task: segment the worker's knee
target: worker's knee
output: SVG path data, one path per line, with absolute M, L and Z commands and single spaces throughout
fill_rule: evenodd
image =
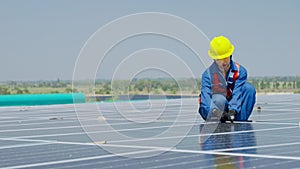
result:
M 225 96 L 224 96 L 220 94 L 214 94 L 212 97 L 213 102 L 220 110 L 224 110 L 224 108 L 226 104 L 227 101 Z
M 243 93 L 247 94 L 252 96 L 256 94 L 256 90 L 253 85 L 249 83 L 245 83 L 243 86 L 242 91 L 243 89 Z

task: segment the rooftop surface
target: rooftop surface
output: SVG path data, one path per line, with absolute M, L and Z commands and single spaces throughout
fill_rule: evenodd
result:
M 63 105 L 20 107 L 0 107 L 0 168 L 129 168 L 268 168 L 300 168 L 300 95 L 293 95 L 286 95 L 258 96 L 256 105 L 250 118 L 254 122 L 216 123 L 204 123 L 197 112 L 198 106 L 197 99 L 152 100 L 129 102 L 103 103 L 95 103 L 72 105 Z

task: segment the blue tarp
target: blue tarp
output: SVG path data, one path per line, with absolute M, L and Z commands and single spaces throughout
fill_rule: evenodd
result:
M 81 93 L 66 93 L 64 94 L 27 94 L 7 95 L 0 95 L 0 106 L 22 106 L 41 105 L 62 104 L 80 103 L 84 103 L 85 101 L 85 95 Z

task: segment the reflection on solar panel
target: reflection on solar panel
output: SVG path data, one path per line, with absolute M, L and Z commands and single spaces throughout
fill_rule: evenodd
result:
M 251 117 L 254 122 L 239 122 L 222 124 L 214 123 L 204 123 L 197 113 L 197 99 L 143 101 L 93 104 L 81 104 L 76 107 L 77 115 L 73 105 L 61 105 L 26 107 L 0 107 L 0 168 L 141 168 L 295 168 L 300 166 L 300 130 L 299 126 L 300 116 L 300 95 L 273 95 L 271 96 L 258 96 L 256 106 Z M 97 107 L 98 111 L 93 110 L 93 106 Z

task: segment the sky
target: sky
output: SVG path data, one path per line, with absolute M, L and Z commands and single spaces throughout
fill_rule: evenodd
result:
M 216 36 L 223 35 L 229 38 L 235 47 L 233 59 L 248 69 L 248 76 L 300 76 L 300 58 L 298 49 L 300 45 L 300 2 L 296 0 L 265 0 L 239 1 L 235 0 L 221 1 L 212 0 L 206 1 L 192 0 L 188 1 L 178 0 L 153 0 L 149 1 L 129 0 L 118 1 L 114 0 L 101 1 L 91 0 L 53 0 L 49 1 L 31 0 L 0 0 L 0 81 L 53 80 L 59 79 L 66 80 L 72 80 L 76 67 L 80 61 L 84 59 L 82 55 L 98 31 L 102 28 L 125 16 L 146 13 L 160 13 L 178 17 L 193 25 L 204 34 L 208 41 L 202 44 L 202 49 L 207 51 L 211 39 Z M 172 38 L 154 34 L 143 34 L 143 35 L 131 37 L 115 45 L 101 62 L 95 61 L 98 66 L 94 76 L 98 78 L 111 78 L 115 76 L 127 78 L 133 78 L 142 74 L 153 77 L 162 75 L 173 76 L 187 76 L 200 77 L 204 69 L 194 58 L 198 57 L 208 59 L 208 54 L 195 55 L 181 42 Z M 130 31 L 126 21 L 124 26 L 117 27 L 117 31 Z M 151 21 L 144 20 L 139 23 L 127 23 L 138 26 L 149 23 L 151 29 Z M 164 70 L 160 67 L 148 68 L 160 62 Z M 110 39 L 115 34 L 107 34 L 106 38 Z M 183 28 L 182 32 L 191 33 Z M 174 25 L 174 30 L 179 28 Z M 169 31 L 174 31 L 172 26 Z M 100 41 L 97 45 L 101 47 Z M 132 72 L 126 74 L 127 70 Z M 141 65 L 145 65 L 145 70 Z

